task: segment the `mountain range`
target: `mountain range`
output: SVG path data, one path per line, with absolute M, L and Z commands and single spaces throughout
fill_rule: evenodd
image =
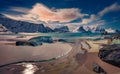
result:
M 51 28 L 47 27 L 42 24 L 29 23 L 29 22 L 22 21 L 18 21 L 8 18 L 1 14 L 0 15 L 0 24 L 1 24 L 12 32 L 16 33 L 19 32 L 31 32 L 29 33 L 40 32 L 45 33 L 50 32 L 54 32 Z
M 104 33 L 105 31 L 114 32 L 115 32 L 115 30 L 109 29 L 110 30 L 101 27 L 99 26 L 90 27 L 88 26 L 80 26 L 75 29 L 71 31 L 69 30 L 68 26 L 64 26 L 57 28 L 51 29 L 50 27 L 46 26 L 43 25 L 45 24 L 37 24 L 23 21 L 19 21 L 11 19 L 1 14 L 0 15 L 0 25 L 1 23 L 0 28 L 0 33 L 1 31 L 4 32 L 9 32 L 7 31 L 11 32 L 10 31 L 14 33 L 23 32 L 29 33 L 42 32 L 42 33 L 57 32 L 61 33 L 64 32 L 62 33 L 69 32 L 73 32 L 88 33 Z M 116 30 L 117 32 L 119 31 L 117 30 Z
M 103 28 L 99 26 L 92 27 L 86 26 L 82 26 L 78 27 L 74 30 L 72 31 L 75 32 L 88 33 L 104 33 L 106 30 Z
M 13 33 L 1 24 L 0 25 L 0 33 Z

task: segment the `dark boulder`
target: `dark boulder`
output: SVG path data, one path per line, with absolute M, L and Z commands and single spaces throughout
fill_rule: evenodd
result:
M 99 50 L 99 54 L 98 55 L 100 59 L 106 62 L 115 66 L 120 67 L 120 45 L 115 44 L 113 45 L 109 45 L 105 46 Z
M 38 43 L 42 43 L 40 42 L 45 43 L 53 43 L 53 40 L 51 36 L 38 36 L 40 37 L 35 37 L 30 39 L 29 41 L 37 42 Z
M 96 63 L 94 63 L 93 66 L 93 71 L 97 73 L 107 74 L 103 68 L 101 67 Z
M 43 44 L 40 42 L 39 43 L 34 41 L 17 41 L 16 44 L 16 46 L 38 46 Z

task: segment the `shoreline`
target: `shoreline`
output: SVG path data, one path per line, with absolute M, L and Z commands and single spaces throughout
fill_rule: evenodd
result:
M 93 63 L 95 62 L 99 64 L 108 74 L 119 74 L 120 72 L 119 68 L 106 63 L 100 60 L 97 54 L 98 54 L 99 48 L 102 47 L 101 44 L 107 44 L 107 40 L 100 40 L 96 41 L 90 40 L 72 39 L 71 38 L 71 43 L 67 43 L 61 42 L 61 44 L 66 45 L 64 44 L 68 44 L 72 47 L 70 51 L 66 52 L 67 55 L 63 55 L 62 57 L 58 57 L 57 59 L 53 58 L 49 61 L 43 62 L 38 62 L 40 61 L 36 62 L 32 61 L 27 62 L 23 61 L 19 63 L 11 64 L 7 66 L 1 67 L 0 71 L 3 70 L 5 71 L 3 73 L 7 70 L 6 67 L 12 68 L 17 67 L 21 67 L 22 62 L 27 64 L 28 63 L 32 63 L 30 64 L 34 63 L 39 69 L 39 70 L 36 71 L 35 74 L 59 74 L 63 73 L 68 74 L 80 74 L 78 73 L 85 74 L 97 74 L 92 70 L 93 68 Z M 112 68 L 116 70 L 110 71 L 108 70 L 112 70 L 110 69 Z M 41 69 L 40 70 L 41 66 L 45 68 L 43 69 Z M 67 47 L 68 46 L 64 46 L 65 50 Z M 24 70 L 24 67 L 21 68 L 19 68 Z M 18 66 L 15 64 L 19 64 L 19 66 Z M 57 43 L 56 47 L 58 45 Z M 34 55 L 36 55 L 35 53 Z M 10 72 L 12 72 L 11 70 Z M 44 70 L 44 73 L 43 71 Z
M 62 57 L 68 54 L 69 54 L 69 53 L 72 49 L 72 48 L 69 44 L 63 43 L 65 44 L 58 42 L 60 43 L 47 44 L 43 44 L 45 45 L 35 47 L 27 46 L 16 46 L 6 45 L 8 46 L 4 45 L 1 45 L 0 48 L 2 48 L 0 51 L 2 57 L 0 58 L 1 62 L 0 61 L 1 65 L 6 63 L 8 62 L 12 62 L 12 61 L 16 62 L 16 60 L 21 61 L 25 59 L 25 61 L 32 61 L 33 58 L 33 61 L 40 61 L 40 59 L 44 61 L 53 59 L 57 59 Z M 65 46 L 69 47 L 66 49 Z M 6 55 L 5 54 L 8 54 L 9 56 L 9 57 Z M 3 52 L 4 54 L 2 54 Z M 4 61 L 5 60 L 7 61 Z

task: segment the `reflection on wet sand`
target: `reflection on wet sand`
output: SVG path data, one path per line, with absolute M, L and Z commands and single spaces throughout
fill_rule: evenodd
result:
M 23 63 L 23 65 L 25 68 L 23 72 L 21 73 L 26 74 L 33 74 L 38 70 L 37 66 L 31 63 Z

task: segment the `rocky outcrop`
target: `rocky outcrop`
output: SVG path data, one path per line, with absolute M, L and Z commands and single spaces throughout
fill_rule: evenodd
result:
M 41 42 L 29 41 L 17 41 L 16 44 L 16 46 L 39 46 L 43 44 Z
M 43 43 L 53 43 L 53 41 L 52 37 L 48 36 L 39 36 L 41 37 L 36 37 L 32 38 L 29 40 L 27 41 L 32 41 L 40 43 L 40 42 Z
M 111 38 L 114 39 L 120 39 L 120 34 L 115 34 L 117 35 L 112 35 Z
M 120 67 L 120 45 L 108 45 L 106 46 L 105 46 L 99 50 L 99 54 L 98 55 L 100 59 L 110 64 L 114 65 L 118 67 Z
M 39 36 L 41 37 L 36 37 L 32 38 L 27 41 L 18 41 L 16 42 L 16 46 L 39 46 L 43 44 L 44 43 L 53 43 L 53 41 L 52 37 L 46 36 Z

